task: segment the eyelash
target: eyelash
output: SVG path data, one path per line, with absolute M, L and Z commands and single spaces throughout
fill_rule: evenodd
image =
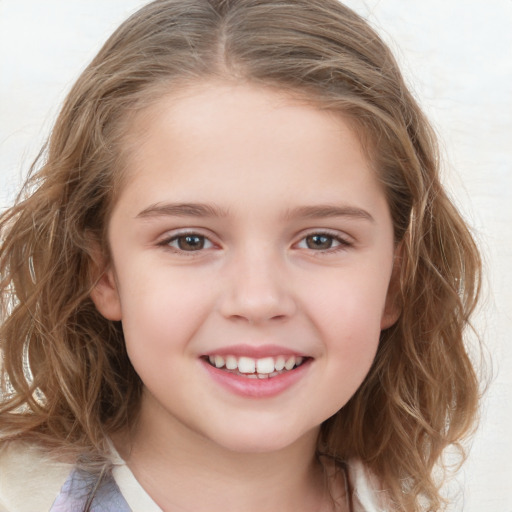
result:
M 189 253 L 191 256 L 204 250 L 210 249 L 216 245 L 206 236 L 195 232 L 185 232 L 172 235 L 158 243 L 158 245 L 171 250 L 179 254 Z M 315 237 L 324 237 L 331 244 L 336 243 L 335 247 L 328 247 L 324 249 L 313 249 L 310 247 L 300 247 L 302 249 L 306 249 L 318 254 L 330 254 L 347 249 L 353 246 L 352 242 L 343 237 L 338 234 L 322 231 L 314 231 L 303 236 L 294 246 L 299 247 L 299 245 L 304 242 L 307 244 L 307 239 Z M 201 247 L 189 250 L 179 247 L 180 241 L 188 237 L 200 239 Z M 176 242 L 177 246 L 170 245 Z M 209 244 L 209 247 L 204 246 Z
M 341 236 L 338 234 L 322 231 L 316 231 L 307 234 L 301 238 L 297 246 L 303 242 L 307 243 L 308 238 L 318 237 L 322 237 L 330 240 L 331 244 L 334 243 L 338 243 L 333 247 L 329 247 L 325 249 L 312 249 L 309 247 L 305 247 L 303 248 L 308 249 L 320 255 L 336 253 L 336 252 L 345 250 L 353 246 L 353 243 L 346 238 Z
M 214 246 L 213 242 L 206 236 L 195 232 L 182 232 L 184 233 L 179 233 L 165 239 L 158 243 L 158 245 L 169 249 L 177 253 L 197 253 L 203 250 L 208 249 Z M 202 240 L 203 244 L 199 249 L 186 250 L 179 247 L 173 247 L 171 244 L 176 241 L 178 245 L 181 239 L 186 239 L 187 237 L 192 238 L 198 238 Z M 209 243 L 211 247 L 204 247 L 205 243 Z

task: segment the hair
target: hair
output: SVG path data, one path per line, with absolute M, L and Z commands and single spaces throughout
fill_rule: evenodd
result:
M 142 385 L 126 354 L 121 325 L 102 318 L 89 296 L 98 275 L 94 247 L 100 246 L 108 259 L 106 232 L 110 211 L 122 186 L 123 169 L 129 150 L 126 137 L 132 117 L 174 90 L 209 80 L 228 80 L 300 94 L 318 106 L 343 115 L 356 131 L 386 192 L 393 223 L 399 261 L 395 300 L 402 312 L 396 323 L 382 333 L 374 364 L 358 391 L 342 409 L 322 424 L 317 451 L 341 461 L 359 457 L 378 478 L 393 511 L 439 510 L 444 502 L 433 472 L 445 447 L 459 443 L 473 428 L 480 393 L 477 376 L 465 345 L 465 331 L 479 294 L 480 258 L 470 232 L 440 183 L 436 137 L 406 85 L 391 52 L 367 22 L 336 0 L 157 0 L 142 8 L 119 27 L 75 83 L 66 100 L 44 151 L 32 166 L 31 173 L 14 206 L 0 216 L 1 249 L 0 258 L 2 384 L 0 441 L 24 438 L 64 452 L 106 456 L 108 437 L 136 421 Z

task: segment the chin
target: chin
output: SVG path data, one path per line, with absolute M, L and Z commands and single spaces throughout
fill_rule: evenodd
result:
M 232 452 L 243 454 L 269 454 L 283 451 L 299 445 L 303 448 L 304 444 L 311 445 L 313 451 L 314 451 L 320 427 L 311 430 L 304 433 L 298 432 L 276 432 L 275 425 L 267 429 L 262 427 L 253 429 L 250 431 L 237 432 L 233 429 L 223 435 L 216 436 L 209 439 L 223 449 Z

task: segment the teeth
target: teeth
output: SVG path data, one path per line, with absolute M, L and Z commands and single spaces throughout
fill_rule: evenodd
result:
M 230 370 L 234 370 L 237 369 L 238 365 L 238 363 L 236 357 L 232 356 L 227 356 L 226 359 L 226 368 Z
M 258 373 L 263 374 L 269 374 L 273 372 L 275 368 L 274 360 L 271 356 L 266 358 L 256 360 L 256 368 Z
M 208 358 L 210 363 L 214 366 L 219 369 L 224 367 L 228 370 L 236 370 L 252 378 L 253 376 L 257 378 L 266 378 L 275 376 L 284 370 L 291 370 L 295 367 L 301 365 L 305 358 L 298 356 L 291 356 L 287 357 L 283 356 L 269 357 L 258 359 L 247 357 L 243 357 L 237 358 L 231 354 L 224 357 L 219 355 L 210 355 Z
M 238 368 L 241 373 L 254 373 L 256 368 L 256 360 L 251 358 L 245 357 L 240 357 L 238 361 Z
M 279 356 L 276 358 L 275 365 L 275 369 L 276 371 L 280 371 L 284 369 L 285 365 L 285 359 L 283 356 Z
M 285 367 L 286 370 L 291 370 L 295 365 L 295 363 L 296 361 L 294 356 L 291 356 L 290 358 L 286 360 Z

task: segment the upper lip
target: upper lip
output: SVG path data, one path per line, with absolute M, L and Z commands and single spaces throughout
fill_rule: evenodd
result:
M 241 344 L 236 344 L 238 345 L 227 346 L 212 350 L 202 355 L 205 356 L 214 356 L 212 355 L 226 356 L 231 355 L 237 357 L 248 357 L 258 359 L 269 357 L 285 356 L 308 357 L 308 355 L 296 350 L 272 344 L 255 345 Z

